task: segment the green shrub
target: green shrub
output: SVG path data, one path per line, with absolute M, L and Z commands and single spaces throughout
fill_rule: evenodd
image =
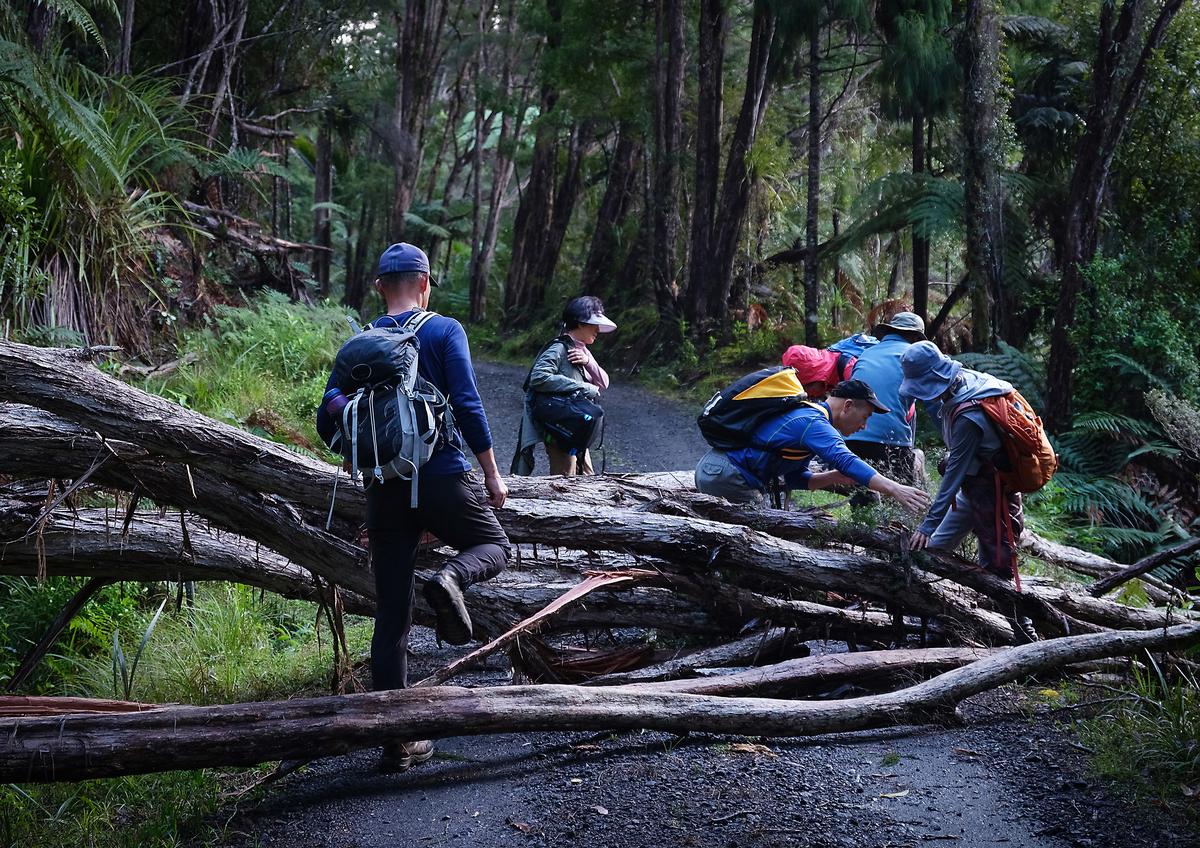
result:
M 244 307 L 218 307 L 202 328 L 185 333 L 181 356 L 195 356 L 193 364 L 185 365 L 165 379 L 150 381 L 143 387 L 210 416 L 271 439 L 315 452 L 321 449 L 315 429 L 315 414 L 336 352 L 350 332 L 343 310 L 330 304 L 314 307 L 292 302 L 278 292 L 266 292 Z

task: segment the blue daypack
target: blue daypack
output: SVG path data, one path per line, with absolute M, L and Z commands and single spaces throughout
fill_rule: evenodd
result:
M 867 333 L 858 333 L 831 345 L 826 349 L 839 353 L 837 366 L 839 375 L 844 379 L 850 379 L 850 375 L 857 360 L 867 349 L 879 343 L 879 339 Z

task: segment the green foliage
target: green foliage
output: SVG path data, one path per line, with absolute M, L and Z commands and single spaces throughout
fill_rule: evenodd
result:
M 209 771 L 186 771 L 81 782 L 43 785 L 0 785 L 0 844 L 28 848 L 61 848 L 68 845 L 95 848 L 170 848 L 220 838 L 211 817 L 219 807 L 221 784 L 217 773 Z
M 152 702 L 227 703 L 285 697 L 300 691 L 319 689 L 327 683 L 331 660 L 331 642 L 318 638 L 316 614 L 311 604 L 286 600 L 237 584 L 205 584 L 198 586 L 194 605 L 175 612 L 173 606 L 152 630 L 150 609 L 136 622 L 139 634 L 150 632 L 131 687 L 138 699 Z M 124 679 L 114 684 L 111 657 L 102 653 L 79 658 L 74 685 L 83 691 L 123 697 Z M 351 617 L 347 635 L 356 650 L 364 650 L 369 638 L 369 625 Z
M 1010 383 L 1036 407 L 1042 407 L 1045 388 L 1045 378 L 1044 369 L 1028 354 L 1000 340 L 995 351 L 986 353 L 976 352 L 960 354 L 955 357 L 967 368 L 987 373 Z
M 321 444 L 315 432 L 315 414 L 336 352 L 349 333 L 344 311 L 330 305 L 312 307 L 294 303 L 278 292 L 266 292 L 244 307 L 218 307 L 202 328 L 185 332 L 182 352 L 196 356 L 193 363 L 183 366 L 164 380 L 151 381 L 145 388 L 218 419 L 244 427 L 271 439 L 316 452 Z
M 73 620 L 25 689 L 34 692 L 50 692 L 58 690 L 77 674 L 76 660 L 80 656 L 108 656 L 112 643 L 112 634 L 118 629 L 133 630 L 140 617 L 140 606 L 147 590 L 136 584 L 103 587 Z M 0 682 L 10 679 L 24 655 L 41 637 L 62 608 L 82 587 L 85 581 L 77 578 L 51 578 L 43 584 L 21 577 L 0 577 Z
M 1180 800 L 1181 789 L 1190 794 L 1200 782 L 1200 687 L 1196 678 L 1184 669 L 1178 669 L 1170 680 L 1154 656 L 1146 652 L 1143 658 L 1146 666 L 1135 666 L 1133 679 L 1127 693 L 1101 715 L 1083 723 L 1083 739 L 1097 751 L 1095 765 L 1104 776 L 1124 783 L 1137 794 L 1165 801 Z

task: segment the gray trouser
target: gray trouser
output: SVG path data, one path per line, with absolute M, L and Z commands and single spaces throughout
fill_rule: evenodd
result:
M 724 452 L 716 449 L 711 449 L 700 459 L 695 472 L 696 489 L 705 494 L 722 497 L 734 503 L 761 504 L 764 498 L 764 493 L 748 484 L 739 470 Z

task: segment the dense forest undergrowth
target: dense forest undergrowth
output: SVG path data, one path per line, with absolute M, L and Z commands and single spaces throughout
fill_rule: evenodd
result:
M 1128 562 L 1196 533 L 1200 506 L 1200 208 L 1200 12 L 1176 0 L 1107 2 L 875 2 L 476 0 L 422 3 L 206 0 L 185 3 L 13 0 L 0 6 L 0 336 L 46 346 L 115 344 L 123 350 L 107 367 L 130 383 L 302 451 L 323 456 L 311 414 L 348 322 L 379 309 L 370 285 L 376 255 L 400 238 L 426 248 L 442 281 L 433 307 L 464 321 L 478 354 L 523 364 L 553 334 L 563 302 L 580 292 L 600 295 L 620 329 L 597 353 L 616 372 L 697 403 L 732 376 L 776 360 L 789 343 L 827 344 L 903 307 L 921 312 L 942 348 L 1019 386 L 1051 422 L 1063 469 L 1029 505 L 1038 532 Z M 332 658 L 328 623 L 315 608 L 233 587 L 118 584 L 100 590 L 22 691 L 210 704 L 323 690 Z M 0 786 L 0 833 L 8 844 L 177 844 L 219 824 L 220 795 L 251 782 L 252 773 L 192 772 L 69 786 Z M 1130 682 L 1123 708 L 1091 729 L 1100 767 L 1185 806 L 1200 780 L 1195 680 L 1149 676 Z M 0 681 L 8 678 L 81 581 L 0 579 Z M 349 631 L 355 655 L 365 650 L 370 624 L 355 620 Z M 1184 585 L 1197 584 L 1195 557 L 1172 569 Z

